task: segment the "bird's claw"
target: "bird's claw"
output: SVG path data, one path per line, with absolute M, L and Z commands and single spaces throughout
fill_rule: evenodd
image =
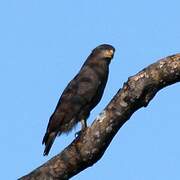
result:
M 75 133 L 75 138 L 76 138 L 82 134 L 80 133 L 83 133 L 87 128 L 88 127 L 84 128 L 79 131 Z
M 76 139 L 79 135 L 80 137 L 80 135 L 82 131 L 82 130 L 79 131 L 75 133 L 75 137 Z

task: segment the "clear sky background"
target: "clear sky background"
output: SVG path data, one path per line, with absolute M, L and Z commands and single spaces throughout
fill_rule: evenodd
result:
M 179 10 L 180 0 L 154 0 L 148 1 L 138 0 L 134 1 L 106 0 L 93 0 L 89 1 L 81 0 L 72 1 L 68 0 L 56 0 L 52 1 L 42 0 L 0 0 L 0 88 L 0 101 L 1 123 L 0 138 L 1 146 L 0 150 L 1 166 L 0 179 L 9 180 L 14 180 L 28 173 L 58 153 L 72 141 L 75 133 L 78 129 L 72 131 L 70 135 L 57 138 L 48 157 L 43 157 L 44 148 L 41 143 L 50 116 L 54 109 L 63 90 L 79 69 L 93 48 L 102 43 L 112 44 L 116 49 L 116 54 L 110 66 L 110 74 L 103 98 L 91 115 L 88 121 L 89 125 L 103 109 L 127 79 L 148 65 L 163 57 L 180 52 L 180 15 Z M 105 180 L 112 179 L 135 180 L 180 180 L 180 145 L 179 141 L 180 133 L 179 109 L 180 103 L 180 84 L 176 84 L 164 89 L 156 95 L 147 108 L 141 109 L 133 115 L 129 121 L 121 128 L 104 155 L 99 162 L 71 179 L 75 180 Z

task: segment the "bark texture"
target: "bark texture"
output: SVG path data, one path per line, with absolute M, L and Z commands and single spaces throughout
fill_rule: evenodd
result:
M 107 106 L 94 121 L 93 124 L 84 131 L 67 147 L 60 153 L 41 166 L 37 168 L 29 174 L 25 176 L 20 178 L 20 180 L 67 180 L 97 162 L 102 156 L 109 145 L 111 141 L 117 132 L 122 126 L 131 116 L 135 111 L 142 107 L 146 107 L 150 101 L 156 94 L 160 90 L 165 87 L 180 81 L 180 53 L 175 55 L 169 56 L 160 60 L 144 69 L 135 75 L 129 78 L 127 82 L 123 85 L 122 89 L 120 89 Z

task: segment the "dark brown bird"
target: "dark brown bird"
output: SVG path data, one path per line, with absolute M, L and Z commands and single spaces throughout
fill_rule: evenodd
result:
M 79 72 L 70 82 L 65 89 L 61 96 L 53 114 L 51 115 L 45 135 L 42 142 L 45 146 L 44 155 L 48 155 L 51 147 L 57 135 L 68 132 L 80 121 L 82 125 L 82 129 L 87 128 L 86 122 L 91 110 L 98 104 L 102 97 L 107 81 L 109 70 L 109 66 L 110 62 L 113 57 L 115 50 L 113 46 L 106 44 L 102 44 L 94 49 L 89 56 L 83 65 Z

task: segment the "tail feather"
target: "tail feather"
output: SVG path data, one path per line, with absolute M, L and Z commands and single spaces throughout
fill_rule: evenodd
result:
M 45 149 L 43 155 L 45 155 L 43 156 L 48 155 L 49 152 L 55 139 L 57 135 L 57 132 L 53 132 L 49 133 L 47 131 L 43 139 L 42 144 L 45 144 Z

